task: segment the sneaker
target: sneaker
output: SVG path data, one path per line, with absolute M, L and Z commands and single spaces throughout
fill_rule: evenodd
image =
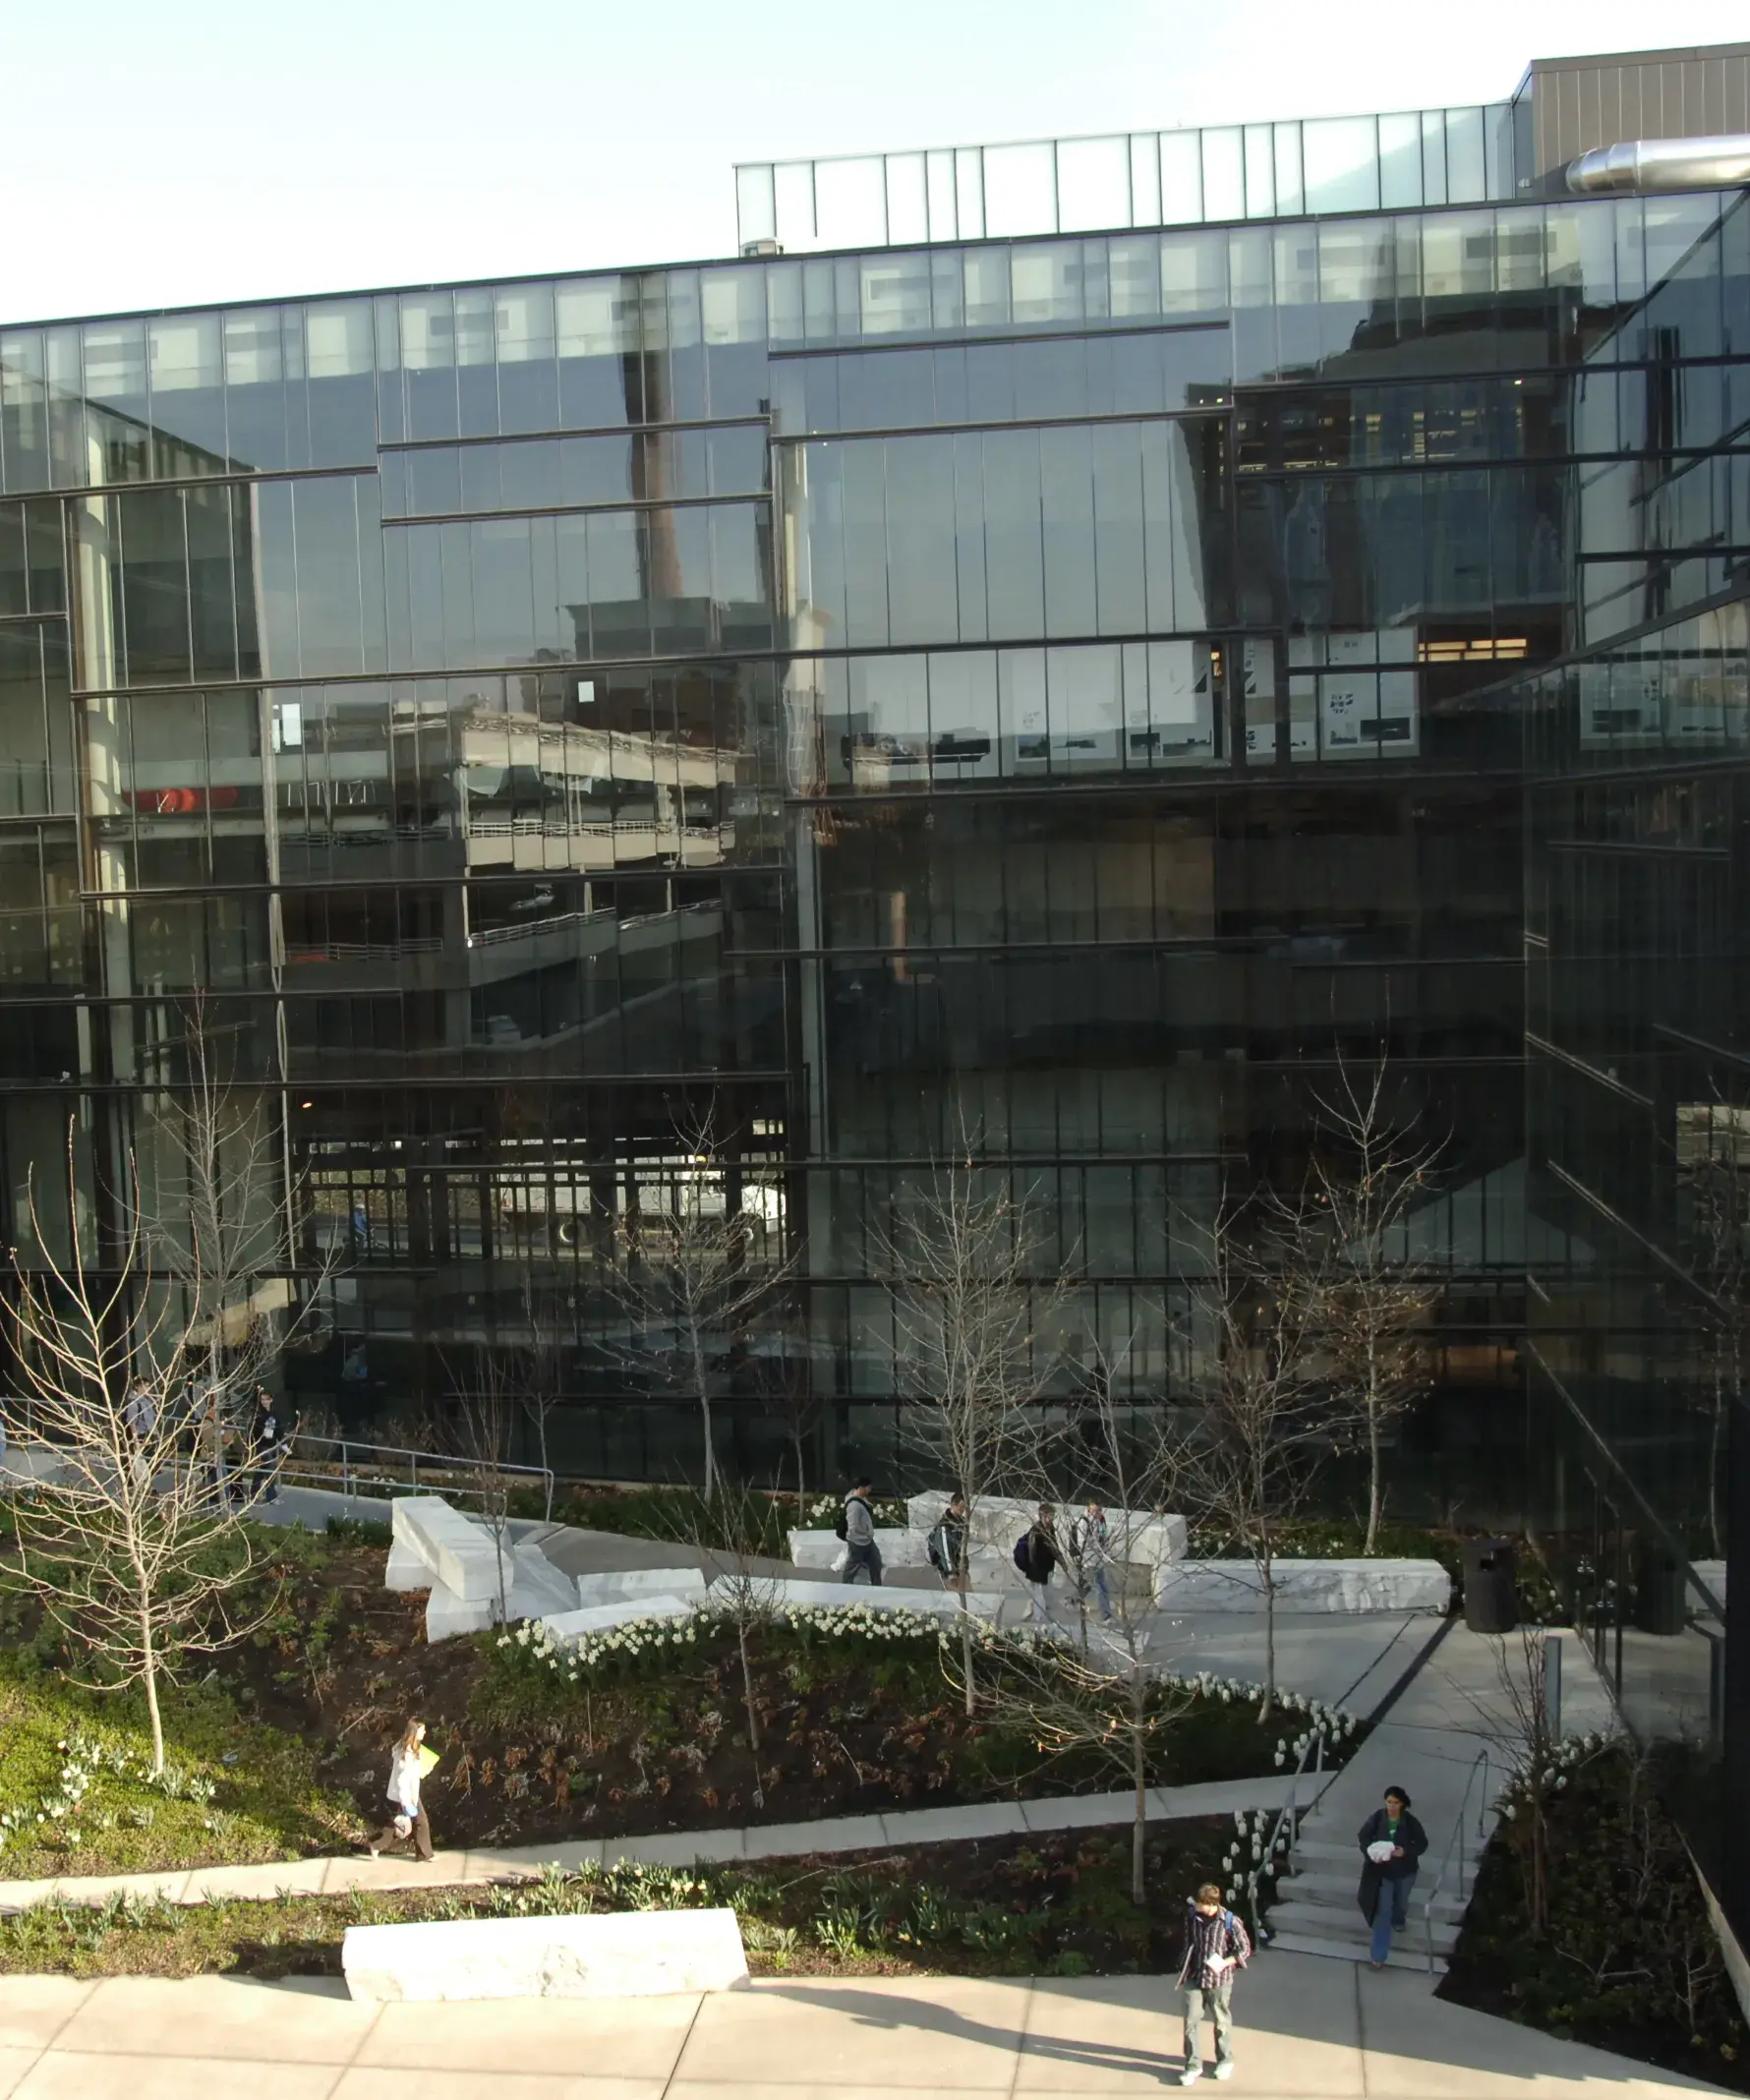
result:
M 1179 2073 L 1178 2082 L 1182 2087 L 1188 2087 L 1197 2082 L 1201 2075 L 1201 2067 L 1197 2066 L 1186 2066 Z
M 1231 2060 L 1219 2062 L 1214 2066 L 1212 2075 L 1219 2080 L 1225 2080 L 1231 2078 L 1235 2068 Z

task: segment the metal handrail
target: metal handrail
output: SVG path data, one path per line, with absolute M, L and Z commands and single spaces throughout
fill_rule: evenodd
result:
M 1301 1817 L 1298 1796 L 1300 1781 L 1306 1774 L 1308 1757 L 1313 1758 L 1312 1777 L 1315 1781 L 1322 1778 L 1322 1760 L 1326 1730 L 1320 1724 L 1305 1746 L 1290 1778 L 1288 1794 L 1266 1838 L 1260 1864 L 1265 1869 L 1274 1863 L 1276 1843 L 1286 1819 L 1289 1826 L 1287 1863 L 1290 1871 L 1294 1872 Z M 1263 1945 L 1263 1935 L 1258 1913 L 1257 1890 L 1255 1884 L 1250 1889 L 1250 1902 L 1254 1938 Z
M 314 1431 L 298 1431 L 285 1440 L 287 1453 L 299 1445 L 320 1447 L 340 1470 L 340 1493 L 350 1496 L 356 1470 L 399 1472 L 400 1468 L 383 1462 L 405 1460 L 409 1486 L 418 1490 L 422 1463 L 430 1476 L 460 1472 L 477 1474 L 482 1470 L 477 1462 L 460 1455 L 359 1442 L 349 1438 L 327 1436 Z M 552 1468 L 496 1462 L 491 1467 L 492 1473 L 539 1483 L 550 1500 L 555 1480 Z M 331 1478 L 309 1469 L 288 1468 L 282 1464 L 277 1471 L 281 1480 L 298 1473 L 314 1484 Z M 368 1486 L 396 1485 L 393 1481 L 371 1480 Z
M 1455 1844 L 1459 1855 L 1458 1887 L 1463 1893 L 1466 1865 L 1465 1825 L 1472 1790 L 1480 1769 L 1484 1781 L 1478 1812 L 1478 1841 L 1480 1847 L 1485 1838 L 1485 1819 L 1488 1798 L 1488 1775 L 1490 1761 L 1488 1748 L 1485 1746 L 1478 1753 L 1470 1769 L 1453 1832 L 1424 1904 L 1426 1942 L 1429 1974 L 1434 1973 L 1433 1905 L 1442 1889 Z

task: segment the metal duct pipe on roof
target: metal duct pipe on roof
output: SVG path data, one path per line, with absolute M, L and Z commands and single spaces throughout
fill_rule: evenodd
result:
M 1569 163 L 1566 172 L 1567 189 L 1577 195 L 1655 192 L 1750 184 L 1750 134 L 1681 139 L 1625 142 L 1588 151 Z

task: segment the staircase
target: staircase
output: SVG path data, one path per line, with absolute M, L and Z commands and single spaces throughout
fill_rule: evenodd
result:
M 1315 1814 L 1308 1818 L 1296 1849 L 1297 1873 L 1282 1880 L 1265 1921 L 1272 1949 L 1353 1961 L 1368 1959 L 1370 1929 L 1356 1902 L 1362 1866 L 1358 1845 L 1323 1835 Z M 1407 1926 L 1396 1934 L 1385 1965 L 1428 1973 L 1429 1925 L 1425 1905 L 1437 1862 L 1425 1868 L 1412 1892 Z M 1443 1974 L 1471 1890 L 1453 1887 L 1450 1882 L 1433 1896 L 1432 1935 L 1435 1972 Z

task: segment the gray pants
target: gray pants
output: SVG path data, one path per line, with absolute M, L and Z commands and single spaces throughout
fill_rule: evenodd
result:
M 865 1545 L 848 1544 L 846 1563 L 841 1576 L 842 1584 L 853 1584 L 860 1574 L 865 1574 L 870 1586 L 881 1586 L 883 1581 L 883 1562 L 878 1544 L 872 1541 Z
M 1232 1977 L 1230 1973 L 1213 1989 L 1187 1987 L 1184 1993 L 1185 2065 L 1188 2070 L 1200 2067 L 1200 2025 L 1206 2015 L 1213 2024 L 1216 2062 L 1233 2062 L 1231 2036 L 1232 2025 L 1231 2009 Z

